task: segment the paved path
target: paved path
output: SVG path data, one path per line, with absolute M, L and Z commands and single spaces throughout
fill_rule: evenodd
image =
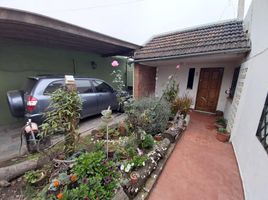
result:
M 217 141 L 215 137 L 216 131 L 213 125 L 215 118 L 212 116 L 194 112 L 191 115 L 191 121 L 186 131 L 181 139 L 177 144 L 150 196 L 148 200 L 230 200 L 240 200 L 244 199 L 240 176 L 232 146 L 230 143 L 222 143 Z
M 21 153 L 20 155 L 19 151 L 21 140 L 20 133 L 21 129 L 17 127 L 17 129 L 8 130 L 4 130 L 0 132 L 0 165 L 7 160 L 17 157 L 26 153 L 27 153 L 27 151 L 26 144 L 24 140 L 22 146 Z M 79 131 L 82 135 L 83 136 L 89 134 L 93 128 L 95 128 L 99 126 L 101 122 L 100 117 L 100 115 L 98 115 L 82 120 L 80 124 Z M 113 122 L 118 122 L 124 119 L 125 115 L 119 113 L 115 113 L 114 115 L 113 113 L 114 118 Z M 53 139 L 53 143 L 59 140 L 61 140 L 64 138 L 61 136 L 57 136 Z

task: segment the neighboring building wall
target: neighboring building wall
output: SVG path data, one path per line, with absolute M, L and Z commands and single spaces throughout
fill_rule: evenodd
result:
M 83 52 L 59 49 L 51 48 L 45 48 L 29 45 L 22 42 L 18 42 L 0 39 L 0 90 L 0 113 L 1 111 L 0 120 L 0 125 L 13 124 L 21 120 L 13 118 L 10 113 L 7 103 L 6 96 L 6 92 L 10 90 L 22 89 L 27 77 L 40 74 L 72 74 L 81 75 L 103 79 L 112 85 L 112 76 L 109 75 L 112 71 L 111 62 L 114 58 L 105 58 L 95 54 L 91 54 Z M 124 81 L 125 80 L 126 70 L 126 58 L 121 57 L 116 59 L 119 61 L 120 66 L 119 67 L 122 71 Z M 97 65 L 96 69 L 92 69 L 91 62 L 94 61 Z M 74 68 L 73 59 L 75 63 L 75 71 Z M 132 81 L 128 81 L 129 85 Z
M 137 100 L 138 99 L 142 97 L 147 97 L 151 95 L 154 95 L 155 91 L 155 85 L 156 69 L 155 67 L 151 67 L 135 63 L 134 74 L 134 96 Z
M 268 199 L 267 189 L 268 185 L 268 155 L 259 141 L 256 136 L 257 129 L 265 101 L 266 96 L 268 92 L 268 65 L 267 67 L 268 59 L 268 24 L 267 26 L 268 18 L 268 0 L 253 0 L 245 21 L 245 25 L 248 27 L 250 37 L 252 44 L 252 50 L 246 62 L 242 65 L 243 69 L 247 69 L 246 77 L 244 81 L 243 91 L 240 96 L 240 101 L 237 110 L 233 125 L 231 141 L 232 141 L 239 167 L 244 188 L 245 196 L 245 200 L 261 200 Z
M 179 70 L 176 71 L 175 67 L 173 66 L 163 66 L 157 68 L 156 92 L 156 96 L 160 97 L 162 94 L 164 89 L 165 89 L 168 79 L 169 76 L 176 73 L 175 77 L 176 77 L 176 81 L 178 82 L 180 87 L 178 88 L 180 89 L 179 93 L 181 96 L 185 94 L 187 94 L 191 97 L 193 98 L 193 103 L 192 108 L 194 108 L 195 107 L 196 97 L 198 89 L 199 77 L 201 68 L 218 67 L 223 67 L 224 69 L 224 73 L 222 78 L 222 82 L 218 101 L 217 110 L 226 111 L 224 110 L 229 110 L 229 108 L 231 104 L 227 103 L 228 99 L 227 100 L 228 95 L 224 92 L 230 88 L 235 67 L 239 67 L 238 66 L 231 63 L 227 64 L 227 63 L 224 64 L 214 64 L 188 65 L 186 64 L 181 66 Z M 195 68 L 195 75 L 194 80 L 193 89 L 187 89 L 187 84 L 189 68 Z

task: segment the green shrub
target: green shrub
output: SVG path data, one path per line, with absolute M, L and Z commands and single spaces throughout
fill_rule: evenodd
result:
M 153 139 L 152 135 L 147 134 L 143 137 L 145 138 L 141 140 L 141 147 L 144 149 L 151 149 L 154 145 L 154 137 Z
M 138 128 L 143 130 L 147 133 L 149 133 L 153 135 L 163 132 L 165 129 L 171 112 L 170 110 L 170 106 L 168 102 L 162 99 L 161 102 L 158 98 L 154 98 L 150 97 L 151 98 L 145 98 L 141 100 L 134 101 L 131 105 L 131 107 L 126 110 L 126 113 L 128 117 L 127 119 L 131 125 L 133 129 L 137 132 Z
M 117 189 L 119 185 L 119 181 L 120 175 L 118 171 L 114 162 L 112 161 L 107 161 L 104 152 L 98 151 L 99 152 L 87 153 L 80 156 L 77 160 L 72 171 L 72 172 L 78 176 L 79 186 L 70 190 L 64 191 L 65 195 L 72 195 L 73 199 L 82 199 L 86 198 L 91 199 L 110 199 L 113 197 L 115 189 Z

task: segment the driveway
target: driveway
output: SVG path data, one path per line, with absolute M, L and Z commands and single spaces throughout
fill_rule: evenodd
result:
M 0 158 L 0 166 L 7 160 L 9 160 L 23 155 L 27 153 L 27 150 L 26 145 L 24 139 L 23 141 L 21 151 L 21 155 L 19 151 L 21 143 L 21 133 L 20 135 L 21 130 L 20 128 L 16 128 L 18 129 L 7 130 L 0 132 L 0 153 L 1 151 Z M 97 116 L 90 117 L 86 119 L 83 119 L 80 123 L 79 132 L 82 136 L 86 135 L 90 133 L 92 129 L 98 127 L 101 122 L 101 118 L 100 120 L 101 115 L 95 115 Z M 125 115 L 120 113 L 114 113 L 113 115 L 114 119 L 111 123 L 115 122 L 119 122 L 125 118 Z M 62 137 L 64 136 L 58 136 L 54 137 L 53 142 L 56 142 L 64 138 Z

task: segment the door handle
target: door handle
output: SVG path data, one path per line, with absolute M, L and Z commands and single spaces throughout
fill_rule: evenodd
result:
M 206 98 L 202 96 L 201 99 L 206 102 L 207 102 Z

